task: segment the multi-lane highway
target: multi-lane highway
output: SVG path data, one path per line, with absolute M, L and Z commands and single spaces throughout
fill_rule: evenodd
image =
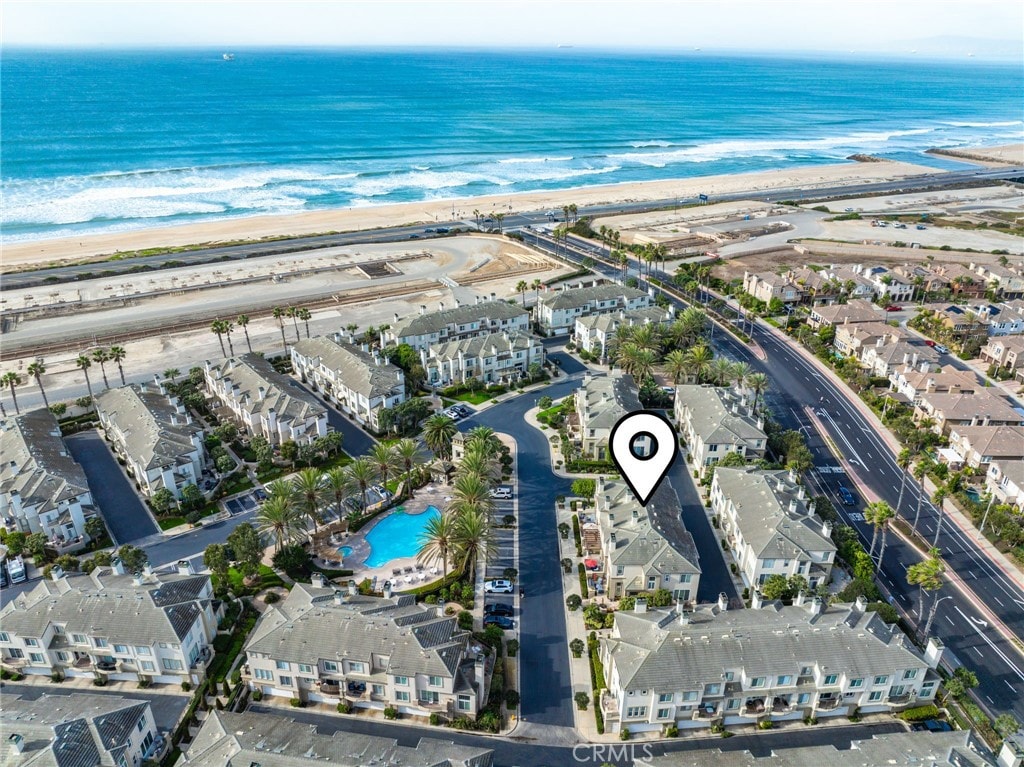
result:
M 831 496 L 846 522 L 856 528 L 865 542 L 869 542 L 873 530 L 863 521 L 861 500 L 855 507 L 844 506 L 835 494 L 840 481 L 850 487 L 852 482 L 826 442 L 815 431 L 818 422 L 846 462 L 853 464 L 857 480 L 872 494 L 896 506 L 901 476 L 891 449 L 865 418 L 849 390 L 821 372 L 817 366 L 765 327 L 755 326 L 752 336 L 767 356 L 765 362 L 727 332 L 714 335 L 715 351 L 746 363 L 770 376 L 770 400 L 776 419 L 787 428 L 799 429 L 810 435 L 809 445 L 817 466 L 827 470 L 814 472 L 812 479 L 822 493 Z M 937 541 L 949 569 L 953 571 L 963 590 L 950 583 L 943 590 L 932 632 L 942 639 L 954 660 L 973 669 L 980 679 L 979 696 L 992 713 L 1011 712 L 1024 722 L 1024 654 L 993 625 L 993 612 L 1018 641 L 1024 633 L 1024 594 L 984 552 L 979 551 L 956 525 L 947 519 Z M 912 622 L 917 622 L 918 590 L 906 583 L 906 567 L 922 559 L 921 553 L 891 533 L 879 574 L 881 583 Z M 543 233 L 523 232 L 528 243 L 577 263 L 607 255 L 605 248 L 573 239 L 559 246 Z M 932 540 L 939 512 L 925 496 L 919 528 Z M 908 482 L 900 509 L 903 517 L 913 517 L 919 493 L 915 482 Z M 621 275 L 615 266 L 598 262 L 594 269 L 615 280 Z M 671 275 L 655 272 L 656 276 L 670 282 Z M 630 273 L 635 275 L 638 264 L 631 262 Z M 811 404 L 814 418 L 804 409 Z M 671 300 L 681 305 L 680 299 L 670 294 Z M 931 599 L 926 601 L 925 620 Z

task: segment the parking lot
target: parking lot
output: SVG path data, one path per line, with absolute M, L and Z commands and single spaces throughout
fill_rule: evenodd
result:
M 256 489 L 244 494 L 227 500 L 223 503 L 232 515 L 237 515 L 256 510 L 260 502 L 266 497 L 266 493 L 261 489 Z

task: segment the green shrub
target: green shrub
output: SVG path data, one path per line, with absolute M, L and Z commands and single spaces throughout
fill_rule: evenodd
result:
M 346 714 L 350 713 L 352 706 L 348 701 L 342 699 L 337 705 L 337 709 L 338 713 Z
M 770 720 L 762 720 L 758 722 L 758 728 L 762 730 L 767 730 L 773 728 L 773 722 Z
M 473 616 L 471 612 L 467 610 L 463 610 L 458 613 L 457 618 L 457 622 L 460 629 L 465 630 L 471 630 L 473 626 Z
M 264 595 L 263 600 L 266 604 L 273 604 L 280 601 L 281 597 L 279 593 L 275 591 L 269 591 Z
M 679 733 L 679 728 L 674 722 L 666 725 L 663 733 L 665 737 L 669 738 L 673 738 L 678 737 Z
M 429 716 L 429 722 L 431 726 L 440 726 L 442 722 L 440 714 L 436 712 L 431 712 Z
M 506 643 L 506 647 L 507 653 L 509 657 L 516 657 L 520 644 L 519 639 L 509 639 Z
M 519 705 L 521 697 L 519 692 L 512 689 L 505 690 L 504 700 L 506 707 L 511 710 L 515 708 Z
M 584 563 L 578 563 L 578 572 L 581 594 L 585 599 L 589 594 L 587 578 L 587 573 Z
M 98 676 L 93 678 L 93 685 L 99 687 L 105 687 L 107 684 L 107 678 L 102 676 Z
M 263 695 L 261 689 L 255 689 L 252 693 L 252 700 L 257 702 L 262 700 Z
M 580 691 L 575 694 L 574 699 L 579 710 L 586 710 L 590 703 L 590 696 L 586 692 Z
M 933 704 L 928 704 L 907 709 L 897 715 L 900 719 L 911 722 L 920 721 L 936 718 L 939 716 L 939 709 Z
M 182 691 L 187 692 L 191 691 L 192 687 L 191 682 L 187 681 L 183 681 L 181 684 Z
M 818 719 L 816 717 L 812 717 L 808 716 L 809 717 L 805 717 L 803 721 L 805 725 L 810 726 L 816 725 L 818 723 Z
M 582 603 L 582 600 L 580 596 L 576 594 L 570 594 L 566 599 L 566 603 L 569 610 L 574 611 L 578 610 Z
M 577 658 L 581 657 L 585 647 L 583 640 L 576 638 L 569 642 L 569 647 L 574 657 Z
M 294 697 L 289 700 L 290 707 L 300 708 L 304 707 L 303 701 L 298 698 Z
M 50 677 L 52 682 L 56 683 L 60 683 L 64 681 L 64 675 L 59 671 L 52 672 Z
M 383 711 L 384 717 L 389 720 L 397 720 L 399 716 L 399 712 L 398 709 L 392 706 L 386 706 Z
M 628 727 L 622 727 L 619 734 L 620 740 L 624 741 L 628 741 L 630 738 L 630 732 Z
M 144 677 L 146 676 L 140 678 L 137 685 L 139 689 L 145 689 L 151 686 L 152 682 L 150 677 Z

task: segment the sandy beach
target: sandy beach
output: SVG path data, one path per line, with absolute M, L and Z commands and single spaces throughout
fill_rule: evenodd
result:
M 933 169 L 905 163 L 884 161 L 868 163 L 849 163 L 753 173 L 581 187 L 562 190 L 307 212 L 291 215 L 250 217 L 114 233 L 7 244 L 2 247 L 2 264 L 7 269 L 83 260 L 128 251 L 287 235 L 294 236 L 332 231 L 348 231 L 427 222 L 449 222 L 453 220 L 472 220 L 477 209 L 483 217 L 494 212 L 504 213 L 556 209 L 571 203 L 581 206 L 674 198 L 691 198 L 701 193 L 711 196 L 749 190 L 761 192 L 800 185 L 809 189 L 820 186 L 884 181 L 927 173 Z

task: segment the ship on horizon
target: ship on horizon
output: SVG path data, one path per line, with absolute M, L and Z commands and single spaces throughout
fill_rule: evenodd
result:
M 235 59 L 235 54 L 226 52 L 222 54 L 222 59 L 225 61 L 231 61 Z

